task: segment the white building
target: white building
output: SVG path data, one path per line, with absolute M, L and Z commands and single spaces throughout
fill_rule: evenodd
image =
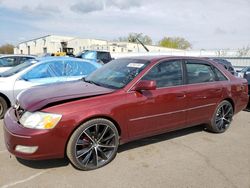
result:
M 14 53 L 17 54 L 30 54 L 37 55 L 47 53 L 54 53 L 58 51 L 62 51 L 62 42 L 66 42 L 73 39 L 73 37 L 61 36 L 52 35 L 49 35 L 45 36 L 27 41 L 21 43 L 17 45 L 14 49 Z
M 105 40 L 91 39 L 73 38 L 74 39 L 68 40 L 67 47 L 69 48 L 73 48 L 74 50 L 74 54 L 76 54 L 85 50 L 102 50 L 106 51 L 110 50 L 108 48 L 109 42 Z
M 146 51 L 141 44 L 125 42 L 112 42 L 104 40 L 92 39 L 86 39 L 78 38 L 63 36 L 52 35 L 49 35 L 23 42 L 17 45 L 14 50 L 14 54 L 29 54 L 38 55 L 48 53 L 62 52 L 64 48 L 74 48 L 74 55 L 85 50 L 100 50 L 109 51 L 112 53 L 142 53 Z M 183 50 L 173 49 L 150 45 L 146 45 L 150 52 L 159 52 L 157 53 L 164 52 L 184 52 Z

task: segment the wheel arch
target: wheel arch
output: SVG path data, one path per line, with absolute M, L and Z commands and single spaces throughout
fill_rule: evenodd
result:
M 67 139 L 64 150 L 64 154 L 67 158 L 67 156 L 66 152 L 68 143 L 72 135 L 78 127 L 79 128 L 83 123 L 87 123 L 85 122 L 95 119 L 101 118 L 106 119 L 110 121 L 114 124 L 117 129 L 119 136 L 121 136 L 121 132 L 122 134 L 120 126 L 117 121 L 112 118 L 108 116 L 102 115 L 95 115 L 97 116 L 92 116 L 85 119 L 81 121 L 79 121 L 81 122 L 77 124 L 72 131 Z
M 233 112 L 235 112 L 235 104 L 233 100 L 234 99 L 228 98 L 223 99 L 225 100 L 231 103 L 231 104 L 233 108 Z
M 92 116 L 87 118 L 82 121 L 76 126 L 74 130 L 76 129 L 81 125 L 86 122 L 91 120 L 100 118 L 109 120 L 110 121 L 115 125 L 118 131 L 120 137 L 121 135 L 121 130 L 120 126 L 117 121 L 112 118 L 113 117 L 102 115 L 95 115 L 97 116 Z
M 8 108 L 11 107 L 11 103 L 8 97 L 2 93 L 0 91 L 0 97 L 2 97 L 7 103 Z

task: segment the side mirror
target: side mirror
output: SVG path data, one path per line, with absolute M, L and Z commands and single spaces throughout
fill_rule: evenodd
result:
M 135 91 L 150 90 L 155 90 L 156 88 L 156 81 L 152 80 L 142 80 L 140 81 L 134 86 L 133 90 Z

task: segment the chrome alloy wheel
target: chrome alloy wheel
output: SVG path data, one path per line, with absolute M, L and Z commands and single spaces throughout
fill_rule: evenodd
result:
M 233 108 L 231 104 L 229 103 L 225 103 L 221 105 L 218 109 L 216 113 L 215 122 L 216 127 L 220 132 L 224 132 L 229 126 L 232 120 L 233 114 Z
M 92 170 L 103 166 L 107 164 L 116 156 L 117 150 L 119 143 L 119 135 L 117 130 L 114 124 L 108 120 L 99 118 L 101 119 L 95 119 L 85 123 L 76 130 L 71 137 L 68 144 L 67 151 L 67 155 L 70 160 L 76 168 L 83 170 Z

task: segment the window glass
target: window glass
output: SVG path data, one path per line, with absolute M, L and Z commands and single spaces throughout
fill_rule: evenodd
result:
M 0 67 L 8 67 L 8 61 L 7 63 L 4 59 L 0 59 Z
M 29 57 L 20 57 L 19 64 L 21 64 L 28 60 L 33 59 L 35 58 Z
M 224 81 L 228 79 L 218 70 L 218 69 L 214 67 L 215 72 L 219 80 L 220 81 Z
M 142 79 L 143 80 L 155 80 L 156 82 L 157 88 L 164 87 L 166 87 L 180 85 L 182 84 L 182 62 L 180 61 L 172 61 L 170 62 L 164 62 L 160 63 L 152 68 Z
M 59 77 L 63 76 L 64 69 L 64 65 L 62 61 L 54 61 L 56 62 L 43 63 L 39 65 L 38 65 L 24 75 L 23 74 L 23 79 L 29 80 L 34 79 L 44 78 L 53 77 Z
M 119 89 L 124 87 L 136 77 L 150 62 L 145 60 L 133 59 L 127 59 L 123 58 L 125 59 L 117 59 L 110 62 L 106 64 L 89 75 L 86 79 L 87 82 L 91 82 L 101 86 L 104 87 L 115 89 Z
M 11 67 L 16 65 L 16 58 L 14 57 L 2 57 L 4 58 L 0 58 L 5 62 L 4 65 L 6 67 Z
M 83 59 L 96 59 L 97 53 L 96 51 L 87 51 L 83 53 L 82 56 Z
M 30 66 L 32 65 L 32 63 L 28 61 L 24 63 L 16 66 L 0 74 L 0 77 L 8 77 L 18 73 L 24 70 Z
M 186 64 L 187 70 L 188 83 L 191 84 L 196 83 L 211 82 L 216 80 L 215 77 L 215 75 L 211 67 L 211 66 L 203 64 L 195 63 L 188 63 Z
M 102 59 L 106 60 L 110 59 L 109 54 L 110 53 L 102 52 L 98 52 L 97 55 L 97 59 Z
M 94 65 L 91 64 L 86 62 L 81 62 L 83 61 L 79 62 L 75 61 L 76 62 L 70 61 L 69 60 L 66 64 L 65 71 L 65 75 L 68 76 L 86 76 L 88 75 L 97 69 Z

